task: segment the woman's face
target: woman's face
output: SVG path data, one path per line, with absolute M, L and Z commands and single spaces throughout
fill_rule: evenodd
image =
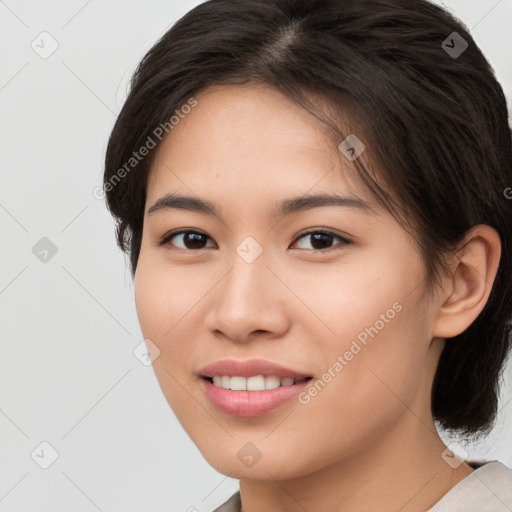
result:
M 136 305 L 143 335 L 161 350 L 153 365 L 162 390 L 182 426 L 213 468 L 234 478 L 281 479 L 305 475 L 350 457 L 361 457 L 388 441 L 418 428 L 420 418 L 430 421 L 430 388 L 439 352 L 437 343 L 431 344 L 434 319 L 430 299 L 425 288 L 424 265 L 406 232 L 349 174 L 353 165 L 328 138 L 320 121 L 273 89 L 262 87 L 216 87 L 196 96 L 197 105 L 175 126 L 161 146 L 149 177 L 141 250 L 135 279 Z M 259 358 L 280 365 L 313 379 L 280 389 L 289 398 L 277 405 L 277 391 L 223 391 L 202 376 L 204 366 L 226 359 L 242 362 Z M 189 197 L 215 205 L 217 213 L 187 209 L 162 198 L 171 194 Z M 349 199 L 338 204 L 301 201 L 279 213 L 281 203 L 317 195 L 335 195 Z M 234 387 L 246 381 L 223 379 Z M 218 373 L 237 376 L 242 372 L 225 370 Z M 365 159 L 372 151 L 368 146 L 359 158 Z M 263 374 L 281 376 L 272 368 Z M 259 375 L 262 369 L 248 372 L 249 376 Z M 172 231 L 177 234 L 160 243 Z

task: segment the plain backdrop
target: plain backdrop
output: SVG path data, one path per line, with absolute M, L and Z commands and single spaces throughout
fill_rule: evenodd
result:
M 0 214 L 0 436 L 0 512 L 92 512 L 165 511 L 212 510 L 238 489 L 238 481 L 221 475 L 208 464 L 185 433 L 164 398 L 150 365 L 145 367 L 132 353 L 143 340 L 134 308 L 133 287 L 124 257 L 115 245 L 114 224 L 102 201 L 95 198 L 92 191 L 101 184 L 103 159 L 109 133 L 126 97 L 128 80 L 141 57 L 176 20 L 200 2 L 176 0 L 129 1 L 113 0 L 0 0 L 0 119 L 1 133 Z M 512 95 L 512 0 L 448 0 L 443 3 L 465 23 L 494 68 L 510 102 Z M 512 377 L 508 366 L 497 426 L 486 442 L 464 447 L 472 458 L 498 459 L 512 467 Z

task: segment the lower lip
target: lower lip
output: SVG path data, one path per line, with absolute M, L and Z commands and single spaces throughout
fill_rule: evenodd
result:
M 205 378 L 201 378 L 201 384 L 207 396 L 214 406 L 222 412 L 232 415 L 246 417 L 258 417 L 271 412 L 279 408 L 298 394 L 306 387 L 312 379 L 300 382 L 294 385 L 259 391 L 229 390 L 219 387 L 215 385 Z

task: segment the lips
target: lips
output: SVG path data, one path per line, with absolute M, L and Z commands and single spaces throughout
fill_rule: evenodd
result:
M 305 373 L 262 359 L 255 359 L 244 361 L 239 361 L 232 359 L 227 359 L 215 362 L 202 368 L 198 372 L 201 377 L 212 378 L 217 375 L 234 377 L 233 376 L 247 377 L 246 378 L 259 375 L 268 376 L 275 376 L 281 378 L 292 378 L 297 381 L 301 381 L 313 377 L 309 374 Z
M 212 405 L 219 411 L 225 414 L 239 417 L 252 418 L 263 416 L 284 407 L 288 404 L 292 403 L 292 399 L 298 395 L 309 385 L 309 381 L 305 380 L 288 386 L 256 391 L 230 390 L 219 387 L 211 383 L 208 377 L 203 377 L 200 381 L 200 387 Z
M 200 369 L 198 373 L 201 378 L 200 383 L 201 388 L 213 406 L 223 413 L 247 418 L 262 416 L 282 407 L 289 402 L 305 388 L 313 377 L 303 372 L 277 364 L 267 360 L 255 359 L 244 361 L 238 361 L 234 359 L 228 359 L 215 362 Z M 220 387 L 213 382 L 213 377 L 220 378 L 232 381 L 251 381 L 250 377 L 262 376 L 272 382 L 271 389 L 244 390 L 244 385 L 241 390 L 237 382 L 236 389 Z M 281 380 L 281 386 L 275 387 L 275 377 Z M 243 377 L 246 379 L 233 379 L 233 377 Z M 261 387 L 261 377 L 259 377 L 259 387 Z

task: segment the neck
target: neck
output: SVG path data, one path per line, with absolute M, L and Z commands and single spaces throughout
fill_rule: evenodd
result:
M 300 512 L 316 510 L 329 510 L 335 512 L 361 511 L 384 512 L 395 510 L 402 512 L 425 512 L 441 499 L 448 491 L 474 470 L 464 463 L 454 469 L 440 456 L 446 447 L 439 435 L 432 420 L 428 421 L 407 410 L 401 419 L 399 428 L 395 425 L 386 436 L 372 436 L 379 441 L 367 444 L 363 453 L 359 452 L 321 470 L 294 478 L 280 481 L 272 477 L 269 481 L 240 480 L 240 491 L 244 512 L 257 512 L 263 510 L 270 510 L 282 512 Z

